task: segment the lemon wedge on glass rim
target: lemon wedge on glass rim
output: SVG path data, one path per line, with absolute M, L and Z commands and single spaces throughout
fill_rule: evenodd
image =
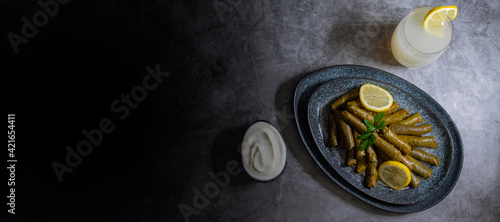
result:
M 410 171 L 407 166 L 399 162 L 395 161 L 385 161 L 379 166 L 378 173 L 380 178 L 385 184 L 394 189 L 397 190 L 407 187 L 411 180 L 411 175 Z
M 423 24 L 424 28 L 439 28 L 443 27 L 446 22 L 454 20 L 456 18 L 458 10 L 456 6 L 452 5 L 450 6 L 441 6 L 435 7 L 430 10 L 425 17 L 423 21 Z
M 391 94 L 386 90 L 378 86 L 368 83 L 366 83 L 360 87 L 359 95 L 360 101 L 363 106 L 369 110 L 377 112 L 381 112 L 387 110 L 392 106 L 393 102 L 393 98 Z

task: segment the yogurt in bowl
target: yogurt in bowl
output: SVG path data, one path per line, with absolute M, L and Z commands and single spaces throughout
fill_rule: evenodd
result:
M 264 182 L 269 181 L 280 175 L 284 168 L 286 161 L 286 146 L 282 137 L 276 128 L 272 125 L 263 121 L 259 121 L 250 126 L 245 133 L 241 147 L 241 155 L 244 169 L 253 179 Z

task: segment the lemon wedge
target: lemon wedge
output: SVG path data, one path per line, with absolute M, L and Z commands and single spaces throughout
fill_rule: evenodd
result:
M 366 83 L 360 87 L 359 95 L 360 101 L 364 107 L 371 111 L 380 112 L 384 111 L 390 108 L 393 102 L 393 98 L 391 94 L 386 90 L 378 86 L 372 84 Z
M 399 162 L 395 161 L 385 161 L 379 166 L 378 173 L 381 180 L 390 187 L 396 190 L 401 189 L 405 187 L 409 184 L 411 180 L 411 176 L 410 171 L 405 165 Z
M 451 21 L 455 19 L 457 15 L 457 7 L 453 5 L 449 6 L 443 6 L 435 7 L 428 12 L 423 21 L 423 24 L 424 28 L 428 28 L 432 27 L 436 28 L 439 27 L 443 27 L 446 22 Z

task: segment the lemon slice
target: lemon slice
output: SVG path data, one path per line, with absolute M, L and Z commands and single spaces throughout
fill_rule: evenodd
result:
M 372 111 L 379 112 L 385 111 L 390 108 L 393 102 L 393 97 L 389 92 L 382 88 L 372 84 L 367 83 L 360 87 L 359 96 L 361 102 L 363 106 Z
M 379 166 L 378 173 L 381 180 L 390 187 L 396 190 L 398 190 L 405 187 L 409 184 L 411 180 L 411 176 L 410 171 L 405 165 L 399 162 L 395 161 L 385 161 Z
M 445 23 L 449 20 L 450 21 L 455 19 L 457 15 L 457 7 L 453 5 L 451 6 L 442 6 L 436 7 L 430 10 L 425 17 L 423 21 L 423 25 L 425 28 L 434 27 L 443 27 Z

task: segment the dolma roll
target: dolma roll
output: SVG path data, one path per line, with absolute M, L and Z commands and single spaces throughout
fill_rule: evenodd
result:
M 342 133 L 342 138 L 344 142 L 343 146 L 348 149 L 351 149 L 355 147 L 355 144 L 353 135 L 352 130 L 350 125 L 346 123 L 343 119 L 339 119 L 338 121 L 340 129 L 341 135 Z M 339 111 L 334 111 L 335 115 L 339 115 Z
M 378 179 L 377 163 L 372 162 L 368 162 L 368 165 L 366 170 L 365 179 L 366 186 L 369 187 L 373 188 L 376 187 L 376 186 Z
M 362 109 L 357 106 L 351 105 L 353 104 L 348 104 L 347 107 L 347 111 L 348 111 L 361 120 L 365 119 L 373 123 L 374 123 L 374 116 L 373 116 L 368 112 Z
M 329 132 L 331 145 L 334 147 L 338 146 L 338 142 L 336 134 L 335 136 L 337 130 L 336 129 L 337 123 L 336 125 L 335 119 L 335 115 L 332 113 L 330 113 L 329 116 L 329 128 L 330 126 Z
M 437 142 L 434 136 L 421 137 L 419 136 L 402 135 L 398 135 L 399 138 L 413 147 L 422 147 L 437 148 L 438 146 Z
M 368 160 L 367 162 L 368 158 L 366 156 L 362 157 L 364 158 L 358 159 L 356 166 L 357 166 L 356 168 L 358 169 L 356 169 L 358 173 L 361 173 L 365 172 L 366 169 L 368 165 Z
M 404 155 L 407 155 L 411 153 L 412 148 L 409 144 L 400 139 L 390 128 L 386 127 L 379 135 L 386 140 L 392 144 L 401 151 Z
M 345 104 L 349 101 L 353 100 L 359 97 L 359 87 L 357 88 L 352 90 L 342 96 L 333 103 L 331 104 L 331 108 L 332 110 L 336 110 L 340 107 Z
M 374 149 L 377 155 L 378 161 L 378 163 L 381 163 L 386 161 L 391 160 L 390 157 L 389 157 L 383 152 L 375 148 Z
M 390 124 L 389 127 L 392 131 L 398 135 L 408 135 L 421 136 L 432 131 L 432 125 L 428 124 L 424 124 L 416 126 L 412 125 L 392 124 Z
M 348 166 L 355 166 L 357 163 L 357 159 L 355 157 L 354 153 L 354 149 L 351 149 L 347 151 L 347 159 L 346 161 Z
M 356 106 L 360 107 L 361 102 L 360 104 L 359 99 L 355 99 L 355 100 L 350 101 L 346 103 L 348 107 L 349 106 Z
M 369 146 L 366 150 L 368 162 L 368 166 L 366 171 L 365 178 L 366 186 L 369 187 L 376 187 L 376 184 L 378 180 L 378 173 L 377 169 L 378 163 L 378 158 L 376 152 L 372 146 Z
M 354 115 L 347 111 L 343 111 L 341 114 L 341 118 L 351 126 L 359 133 L 363 133 L 367 129 L 363 122 L 356 117 Z
M 418 160 L 420 160 L 429 163 L 436 166 L 439 166 L 440 162 L 440 158 L 432 154 L 426 152 L 422 150 L 414 148 L 409 155 Z
M 394 102 L 393 103 L 390 108 L 385 111 L 385 116 L 388 116 L 395 112 L 395 111 L 399 109 L 399 107 L 398 103 Z
M 355 148 L 354 146 L 355 151 L 355 155 L 357 159 L 361 159 L 362 158 L 366 155 L 366 151 L 364 150 L 360 150 L 361 146 L 361 139 L 359 139 L 360 135 L 355 129 L 353 132 L 353 133 L 355 144 Z
M 405 118 L 409 116 L 410 114 L 411 113 L 407 110 L 403 108 L 403 109 L 398 110 L 395 112 L 389 115 L 387 115 L 382 119 L 385 120 L 385 125 L 388 125 L 392 123 L 397 123 L 401 121 Z
M 419 186 L 421 182 L 421 181 L 411 170 L 410 172 L 411 176 L 410 187 L 414 188 Z
M 347 93 L 342 96 L 333 103 L 331 105 L 331 110 L 334 114 L 334 122 L 338 123 L 337 124 L 336 127 L 330 127 L 331 131 L 330 133 L 331 139 L 334 145 L 336 140 L 338 145 L 338 141 L 337 137 L 339 133 L 340 129 L 339 125 L 342 125 L 339 123 L 340 117 L 341 119 L 340 115 L 336 114 L 335 111 L 340 107 L 346 103 L 348 101 L 355 99 L 360 96 L 359 95 L 359 87 L 355 89 L 354 89 Z
M 413 162 L 414 166 L 415 167 L 411 170 L 414 172 L 418 175 L 424 178 L 428 179 L 432 174 L 432 170 L 428 168 L 419 161 L 408 155 L 409 156 L 405 156 L 409 161 Z
M 391 159 L 389 160 L 401 161 L 402 157 L 402 156 L 401 152 L 390 143 L 385 140 L 382 138 L 376 133 L 372 134 L 375 136 L 374 145 L 376 148 L 385 154 Z
M 413 170 L 415 167 L 415 162 L 408 158 L 411 156 L 407 155 L 403 155 L 400 162 L 402 163 L 410 169 L 408 170 Z
M 421 113 L 416 113 L 412 115 L 405 119 L 400 122 L 399 123 L 399 124 L 406 125 L 414 125 L 418 123 L 422 123 L 424 121 L 420 114 Z
M 378 163 L 378 158 L 376 153 L 373 147 L 371 146 L 369 146 L 366 150 L 366 151 L 368 158 L 368 162 L 374 163 Z

